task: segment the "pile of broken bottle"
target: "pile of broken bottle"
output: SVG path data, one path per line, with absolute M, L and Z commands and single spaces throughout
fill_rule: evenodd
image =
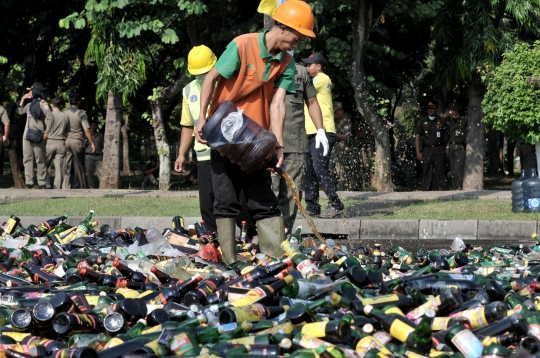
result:
M 401 247 L 393 247 L 385 253 L 378 244 L 350 250 L 331 241 L 315 244 L 315 239 L 301 234 L 300 227 L 281 244 L 286 255 L 278 258 L 259 253 L 257 245 L 247 239 L 244 229 L 237 242 L 239 260 L 229 265 L 221 264 L 218 237 L 204 229 L 204 223 L 196 223 L 185 229 L 181 216 L 173 218 L 172 227 L 161 231 L 140 228 L 116 230 L 92 220 L 93 211 L 74 228 L 66 224 L 67 215 L 25 228 L 14 215 L 1 227 L 0 260 L 0 354 L 9 357 L 47 357 L 100 358 L 174 356 L 243 358 L 267 356 L 340 358 L 345 357 L 486 357 L 535 356 L 540 348 L 540 284 L 537 280 L 540 269 L 540 246 L 508 245 L 486 249 L 467 245 L 457 238 L 449 249 L 408 251 Z

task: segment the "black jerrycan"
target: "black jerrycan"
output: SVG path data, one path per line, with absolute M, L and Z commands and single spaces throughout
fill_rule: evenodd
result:
M 513 181 L 511 185 L 512 191 L 512 212 L 524 212 L 525 208 L 524 198 L 523 193 L 523 188 L 522 184 L 527 178 L 527 174 L 529 170 L 525 169 L 521 169 L 521 176 Z
M 277 162 L 275 155 L 275 149 L 277 142 L 276 138 L 274 134 L 265 130 L 250 118 L 245 115 L 241 110 L 237 109 L 231 101 L 224 101 L 207 121 L 203 129 L 203 137 L 211 148 L 219 151 L 221 155 L 227 158 L 233 163 L 239 165 L 243 172 L 250 174 L 261 168 L 265 168 L 274 167 Z
M 536 169 L 537 168 L 531 169 L 529 178 L 524 181 L 522 185 L 523 189 L 524 202 L 525 212 L 533 212 L 535 213 L 540 212 L 540 178 L 537 176 Z

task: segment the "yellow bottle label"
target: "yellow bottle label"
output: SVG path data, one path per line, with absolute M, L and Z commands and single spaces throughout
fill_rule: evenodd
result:
M 409 351 L 406 351 L 405 356 L 409 358 L 426 358 L 426 356 L 421 355 L 417 353 Z
M 334 347 L 336 346 L 332 344 L 324 341 L 320 339 L 313 337 L 309 335 L 303 335 L 303 336 L 299 343 L 303 348 L 311 349 L 315 349 L 322 345 L 328 347 Z
M 161 332 L 163 329 L 161 324 L 159 324 L 159 325 L 145 329 L 146 330 L 143 330 L 141 334 L 147 334 L 152 333 Z
M 335 262 L 337 265 L 341 265 L 347 258 L 349 256 L 342 256 L 339 260 Z
M 507 312 L 507 316 L 511 316 L 516 313 L 515 310 L 511 309 L 513 310 L 508 310 Z
M 434 317 L 432 325 L 432 330 L 435 331 L 444 331 L 448 329 L 448 326 L 449 320 L 452 318 L 448 317 Z
M 4 331 L 1 334 L 1 336 L 7 336 L 13 339 L 17 342 L 20 342 L 25 338 L 31 335 L 31 333 L 14 332 Z
M 436 308 L 440 306 L 441 304 L 440 296 L 438 296 L 430 300 L 419 306 L 412 311 L 407 314 L 406 317 L 411 320 L 414 320 L 423 316 L 429 308 Z
M 255 337 L 257 336 L 246 336 L 248 337 L 244 337 L 235 339 L 228 341 L 228 343 L 237 344 L 246 344 L 251 345 L 255 344 Z
M 255 266 L 248 266 L 244 268 L 243 268 L 240 273 L 242 274 L 240 275 L 244 275 L 248 273 L 254 269 L 255 269 Z
M 373 349 L 379 349 L 381 353 L 393 355 L 392 354 L 382 343 L 381 343 L 371 336 L 367 336 L 363 338 L 357 343 L 356 348 L 354 349 L 359 350 L 363 348 L 369 351 Z
M 146 290 L 148 291 L 145 291 L 139 294 L 138 295 L 136 298 L 143 299 L 147 296 L 148 296 L 154 293 L 154 291 L 150 290 Z
M 190 338 L 185 333 L 181 333 L 179 334 L 174 336 L 172 340 L 171 345 L 170 347 L 172 351 L 176 353 L 176 355 L 181 356 L 185 353 L 194 348 L 193 342 L 191 342 Z
M 261 288 L 257 287 L 256 287 L 237 299 L 231 302 L 231 305 L 237 307 L 242 306 L 246 306 L 257 302 L 262 298 L 266 296 L 266 294 Z
M 86 298 L 88 303 L 93 306 L 97 306 L 98 305 L 98 301 L 101 296 L 95 295 L 87 295 Z
M 265 311 L 266 311 L 264 306 L 259 304 L 250 305 L 239 307 L 231 307 L 230 309 L 234 311 L 236 318 L 237 322 L 249 322 L 261 320 L 265 317 Z
M 124 343 L 124 341 L 118 338 L 114 337 L 109 340 L 109 341 L 103 348 L 104 350 L 110 348 L 117 346 Z
M 325 329 L 328 322 L 318 322 L 314 323 L 311 323 L 305 324 L 302 328 L 301 332 L 312 337 L 325 337 L 326 335 Z
M 401 316 L 405 317 L 405 315 L 398 306 L 393 306 L 385 311 L 386 314 L 391 314 L 389 313 L 397 314 Z
M 395 319 L 390 328 L 390 332 L 389 333 L 395 338 L 402 342 L 406 342 L 408 335 L 412 332 L 414 332 L 414 328 L 401 321 L 397 319 Z
M 13 233 L 13 231 L 15 227 L 17 224 L 16 220 L 15 220 L 10 217 L 7 221 L 7 226 L 5 230 L 6 233 L 9 234 Z
M 138 291 L 123 287 L 121 287 L 116 290 L 116 293 L 123 295 L 126 298 L 138 298 L 139 294 L 139 292 Z
M 398 301 L 399 297 L 394 294 L 390 294 L 392 295 L 384 295 L 374 298 L 360 298 L 361 301 L 364 306 L 369 305 L 373 305 L 381 303 L 392 302 Z
M 159 344 L 158 339 L 155 339 L 155 340 L 148 342 L 150 343 L 145 344 L 145 346 L 150 348 L 155 354 L 159 354 L 159 348 L 160 342 Z
M 277 326 L 275 326 L 267 329 L 256 333 L 256 335 L 273 334 L 278 333 L 285 334 L 289 334 L 293 332 L 294 326 L 292 323 L 288 322 L 285 323 Z
M 459 317 L 459 316 L 467 318 L 471 324 L 472 329 L 476 329 L 488 325 L 484 312 L 485 308 L 482 306 L 452 314 L 451 317 Z

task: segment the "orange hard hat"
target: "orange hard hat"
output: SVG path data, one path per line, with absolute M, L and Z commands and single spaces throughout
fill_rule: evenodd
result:
M 313 32 L 314 18 L 310 5 L 303 1 L 297 0 L 289 0 L 286 1 L 278 7 L 272 17 L 276 21 L 293 29 L 306 36 L 314 38 L 317 35 Z

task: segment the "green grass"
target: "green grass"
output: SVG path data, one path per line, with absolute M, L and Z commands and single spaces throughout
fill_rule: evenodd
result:
M 367 219 L 382 219 L 389 220 L 420 219 L 443 220 L 510 220 L 535 221 L 540 220 L 540 214 L 528 213 L 513 213 L 511 210 L 511 204 L 510 200 L 463 200 L 461 201 L 445 201 L 413 204 L 399 209 L 393 214 L 389 215 L 368 217 Z

